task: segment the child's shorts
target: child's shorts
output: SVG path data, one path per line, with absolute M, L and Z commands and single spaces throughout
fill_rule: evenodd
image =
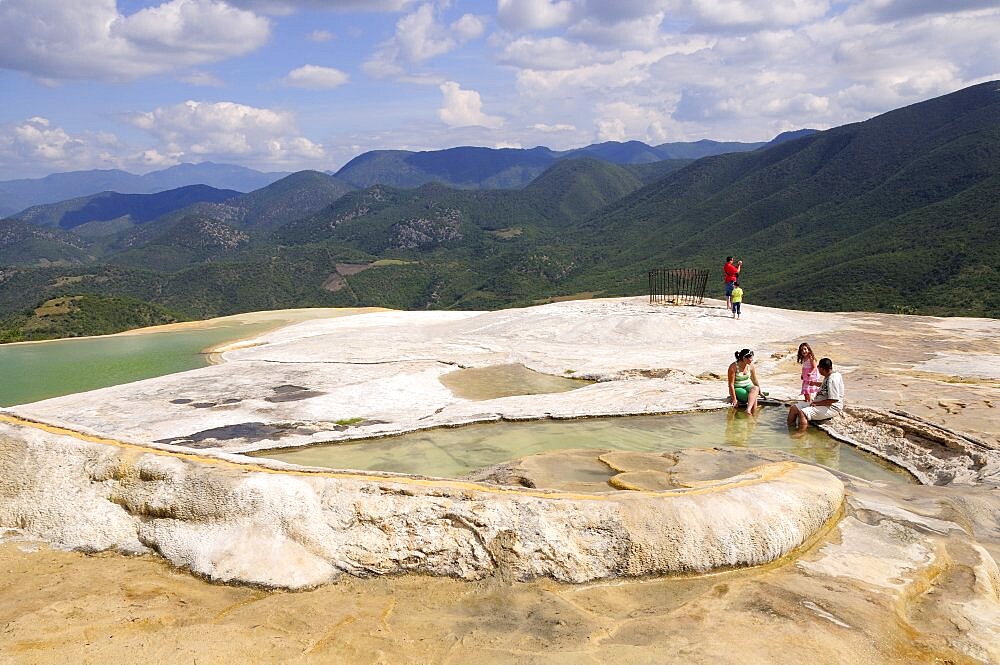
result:
M 733 302 L 732 305 L 732 310 L 734 314 L 739 315 L 740 315 L 741 311 L 741 302 Z

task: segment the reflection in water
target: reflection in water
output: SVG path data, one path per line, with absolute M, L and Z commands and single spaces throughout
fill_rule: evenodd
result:
M 758 414 L 751 416 L 741 409 L 733 408 L 728 408 L 726 414 L 726 422 L 725 441 L 726 445 L 741 447 L 747 446 L 755 428 L 756 428 Z
M 734 419 L 718 412 L 669 415 L 495 423 L 428 430 L 374 440 L 315 446 L 294 450 L 258 452 L 255 456 L 268 457 L 295 464 L 342 469 L 376 470 L 444 477 L 456 477 L 482 467 L 541 452 L 564 449 L 608 449 L 647 452 L 662 452 L 687 448 L 709 448 L 725 444 L 784 450 L 859 477 L 875 480 L 911 480 L 908 474 L 884 461 L 838 442 L 816 428 L 809 428 L 802 438 L 792 438 L 785 422 L 786 409 L 763 407 L 755 418 L 736 413 Z

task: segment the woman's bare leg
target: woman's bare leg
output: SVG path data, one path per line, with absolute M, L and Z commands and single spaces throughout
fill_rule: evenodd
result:
M 758 397 L 760 390 L 758 386 L 754 386 L 748 393 L 746 413 L 752 416 L 753 411 L 756 406 Z

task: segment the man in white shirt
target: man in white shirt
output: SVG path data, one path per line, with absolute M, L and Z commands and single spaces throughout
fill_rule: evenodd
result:
M 812 382 L 821 386 L 812 402 L 799 402 L 789 407 L 787 422 L 789 426 L 797 426 L 799 431 L 803 431 L 807 428 L 810 421 L 826 420 L 842 414 L 844 406 L 844 385 L 842 377 L 839 372 L 834 372 L 832 360 L 828 358 L 822 358 L 818 364 L 818 372 L 824 377 L 822 383 Z

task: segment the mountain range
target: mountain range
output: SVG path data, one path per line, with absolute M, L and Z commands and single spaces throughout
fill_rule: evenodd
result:
M 154 219 L 85 223 L 67 228 L 49 212 L 45 228 L 18 217 L 0 222 L 0 339 L 18 339 L 40 304 L 54 298 L 91 294 L 76 306 L 114 311 L 104 297 L 149 303 L 179 317 L 201 317 L 277 307 L 379 305 L 398 308 L 489 308 L 528 304 L 553 298 L 644 293 L 650 267 L 693 267 L 711 270 L 708 295 L 721 295 L 721 262 L 726 254 L 743 257 L 747 316 L 755 304 L 828 310 L 864 310 L 1000 317 L 1000 292 L 988 286 L 1000 276 L 1000 83 L 990 82 L 845 126 L 785 137 L 753 150 L 702 157 L 621 164 L 581 152 L 557 158 L 519 189 L 467 186 L 546 158 L 546 148 L 512 153 L 463 148 L 427 153 L 372 153 L 363 163 L 405 162 L 404 180 L 418 172 L 464 182 L 444 184 L 439 179 L 408 188 L 383 183 L 354 186 L 342 173 L 299 172 L 247 194 L 179 206 Z M 604 146 L 637 155 L 638 146 Z
M 258 189 L 289 174 L 282 172 L 266 173 L 239 166 L 204 162 L 196 164 L 182 164 L 140 175 L 130 173 L 120 170 L 90 170 L 51 174 L 43 178 L 0 181 L 0 216 L 13 214 L 31 206 L 58 202 L 105 192 L 113 192 L 121 194 L 150 194 L 195 184 L 247 192 Z
M 346 190 L 380 184 L 402 187 L 411 187 L 430 182 L 469 188 L 504 188 L 524 186 L 560 158 L 589 156 L 620 164 L 639 164 L 671 159 L 694 159 L 727 152 L 747 151 L 783 141 L 792 136 L 815 131 L 806 129 L 779 135 L 769 143 L 718 142 L 709 140 L 672 143 L 650 146 L 638 141 L 600 143 L 573 150 L 558 152 L 545 147 L 527 149 L 462 147 L 420 152 L 400 151 L 373 151 L 357 156 L 334 175 Z M 53 174 L 44 178 L 0 181 L 0 216 L 15 214 L 29 207 L 110 192 L 121 194 L 150 194 L 192 185 L 202 185 L 245 192 L 254 191 L 289 175 L 281 172 L 265 173 L 238 166 L 205 162 L 197 164 L 183 164 L 138 176 L 121 170 L 94 170 Z
M 518 188 L 526 185 L 559 160 L 582 157 L 591 157 L 618 164 L 643 164 L 669 160 L 690 160 L 727 153 L 752 151 L 816 132 L 810 128 L 778 135 L 772 141 L 755 143 L 702 141 L 667 143 L 651 146 L 639 141 L 617 142 L 611 141 L 565 151 L 554 151 L 546 147 L 526 149 L 510 148 L 459 147 L 432 151 L 377 150 L 364 153 L 351 160 L 333 175 L 339 179 L 358 188 L 379 184 L 403 188 L 412 188 L 432 181 L 462 188 Z

